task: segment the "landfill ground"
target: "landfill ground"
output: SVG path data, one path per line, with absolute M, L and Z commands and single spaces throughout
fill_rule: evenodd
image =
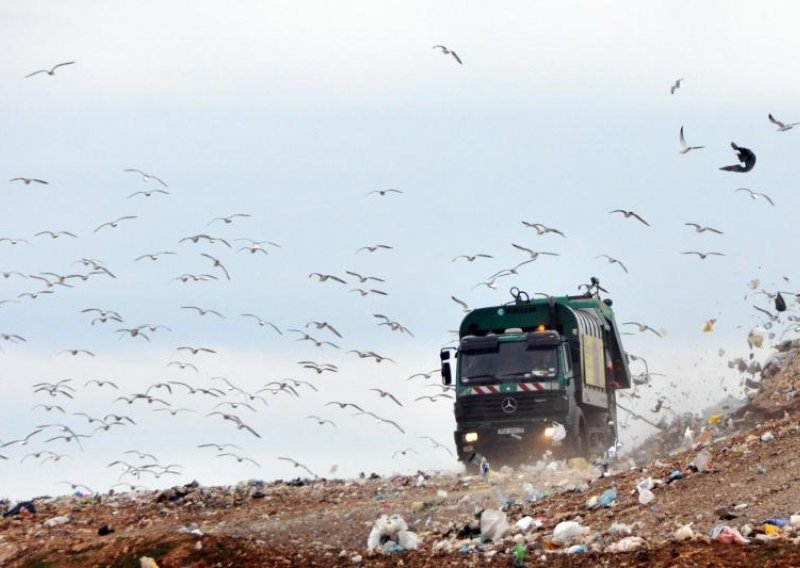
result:
M 674 454 L 657 456 L 646 467 L 620 467 L 595 480 L 598 470 L 523 468 L 491 473 L 489 477 L 457 475 L 408 476 L 342 481 L 248 482 L 232 487 L 204 487 L 194 484 L 163 490 L 86 497 L 68 496 L 35 501 L 36 514 L 11 515 L 0 520 L 0 566 L 127 567 L 344 566 L 512 566 L 515 542 L 525 542 L 524 566 L 800 566 L 800 516 L 782 528 L 764 526 L 765 519 L 795 515 L 800 509 L 800 415 L 796 413 L 722 434 L 706 445 L 714 458 L 709 472 L 695 472 L 691 466 L 700 448 L 696 445 Z M 399 514 L 420 539 L 419 549 L 393 553 L 368 552 L 367 539 L 374 522 L 383 514 Z M 496 541 L 481 540 L 476 512 L 502 507 L 511 529 Z M 552 539 L 553 529 L 559 522 L 578 519 L 589 530 L 585 536 L 561 544 Z M 646 505 L 640 504 L 635 485 L 642 479 L 665 480 L 677 469 L 683 477 L 652 489 L 656 499 Z M 746 544 L 722 543 L 708 535 L 721 522 L 749 536 Z M 616 486 L 618 497 L 609 508 L 587 509 L 586 500 Z M 633 552 L 609 552 L 628 533 L 643 538 Z M 692 538 L 677 542 L 675 530 L 691 522 Z M 514 524 L 528 515 L 542 524 L 522 531 Z M 532 484 L 550 494 L 535 501 L 525 496 Z M 567 553 L 568 546 L 583 544 L 589 552 Z M 65 523 L 48 527 L 46 521 L 67 515 Z M 114 531 L 102 537 L 97 533 L 103 526 Z M 141 557 L 152 557 L 154 564 L 141 563 Z M 615 522 L 625 529 L 612 531 Z

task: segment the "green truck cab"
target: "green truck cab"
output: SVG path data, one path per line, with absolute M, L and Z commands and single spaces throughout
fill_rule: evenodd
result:
M 617 429 L 615 391 L 631 387 L 628 359 L 623 350 L 610 299 L 600 299 L 597 294 L 530 299 L 526 293 L 513 289 L 514 300 L 508 304 L 471 310 L 460 323 L 458 347 L 441 349 L 443 384 L 455 386 L 456 397 L 454 407 L 457 428 L 454 434 L 459 461 L 474 463 L 475 455 L 514 462 L 533 458 L 551 448 L 561 454 L 579 456 L 602 452 L 617 442 Z

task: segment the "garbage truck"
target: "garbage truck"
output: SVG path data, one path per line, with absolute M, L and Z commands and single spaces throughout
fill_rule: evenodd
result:
M 445 347 L 440 352 L 442 383 L 456 387 L 454 409 L 456 424 L 454 435 L 458 458 L 466 464 L 476 464 L 476 457 L 513 463 L 535 458 L 549 450 L 561 457 L 598 455 L 617 443 L 616 390 L 631 387 L 631 375 L 612 308 L 612 299 L 600 299 L 597 287 L 581 295 L 550 296 L 532 299 L 525 293 L 513 287 L 511 303 L 470 310 L 460 323 L 458 347 Z

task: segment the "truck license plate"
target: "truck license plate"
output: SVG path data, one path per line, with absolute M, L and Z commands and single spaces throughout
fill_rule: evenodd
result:
M 507 427 L 503 428 L 499 428 L 497 432 L 500 435 L 520 434 L 524 434 L 525 429 L 522 427 Z

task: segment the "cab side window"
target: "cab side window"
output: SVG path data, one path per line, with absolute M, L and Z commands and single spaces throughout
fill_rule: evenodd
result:
M 565 343 L 563 351 L 564 363 L 564 370 L 566 374 L 572 371 L 572 360 L 571 351 L 569 345 Z

